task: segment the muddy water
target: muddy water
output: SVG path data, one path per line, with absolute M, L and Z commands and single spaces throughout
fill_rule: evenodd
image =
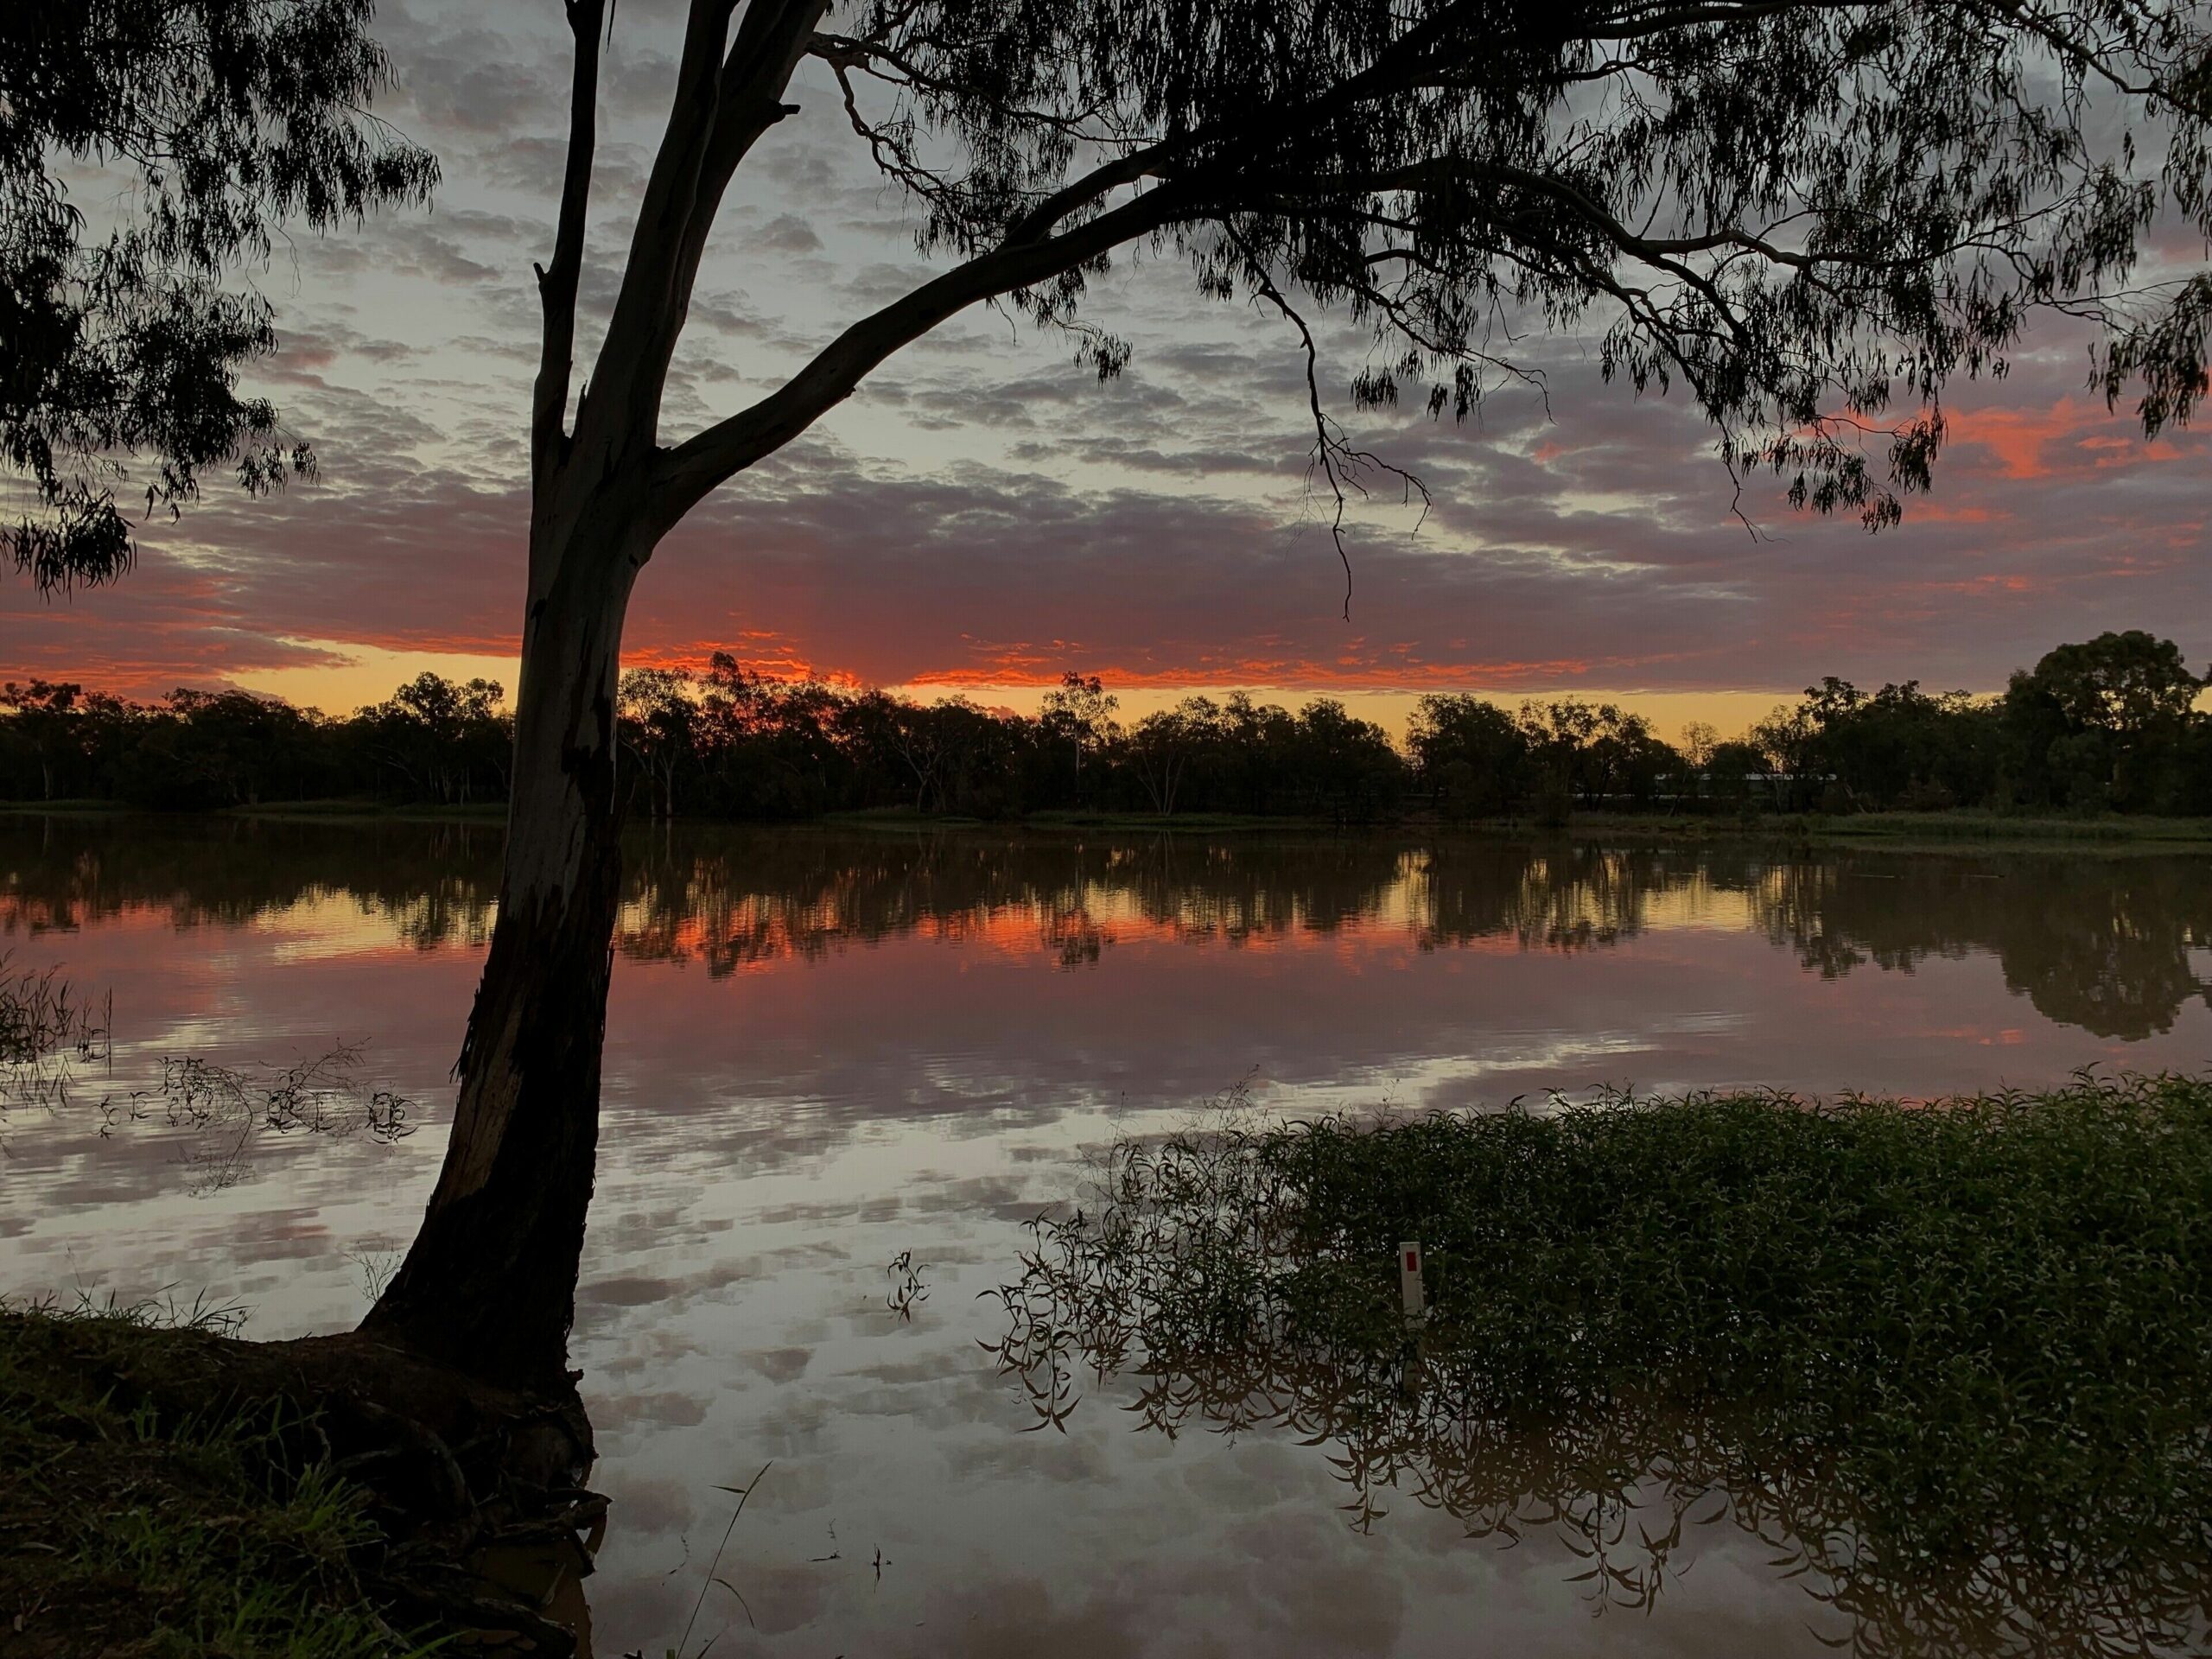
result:
M 1274 1433 L 1156 1434 L 1124 1410 L 1135 1385 L 1100 1382 L 1060 1427 L 1047 1427 L 976 1345 L 1000 1334 L 986 1291 L 1009 1277 L 1029 1215 L 1081 1192 L 1087 1154 L 1115 1136 L 1187 1122 L 1241 1084 L 1257 1110 L 1491 1105 L 1524 1093 L 1738 1084 L 1923 1094 L 2052 1081 L 2081 1066 L 2199 1069 L 2212 1062 L 2212 861 L 2199 855 L 1648 849 L 1463 840 L 1046 837 L 696 830 L 639 836 L 613 977 L 603 1155 L 575 1340 L 615 1511 L 589 1595 L 599 1653 L 670 1649 L 783 1655 L 1701 1654 L 1899 1651 L 1897 1634 L 1836 1605 L 1714 1503 L 1695 1503 L 1649 1604 L 1578 1555 L 1574 1533 L 1538 1524 L 1481 1540 L 1409 1491 L 1359 1531 L 1326 1447 Z M 0 1118 L 0 1292 L 206 1295 L 251 1309 L 248 1334 L 283 1336 L 349 1322 L 404 1243 L 441 1154 L 448 1069 L 488 932 L 498 836 L 476 827 L 0 819 L 0 946 L 114 997 L 114 1054 L 54 1105 Z M 317 1055 L 359 1042 L 363 1079 L 422 1103 L 414 1135 L 252 1131 L 217 1114 L 171 1124 L 149 1094 L 165 1057 L 191 1055 L 247 1073 Z M 1656 1478 L 1640 1491 L 1657 1531 L 1676 1497 Z M 2196 1637 L 2139 1627 L 2116 1650 Z M 715 1563 L 734 1498 L 767 1467 Z

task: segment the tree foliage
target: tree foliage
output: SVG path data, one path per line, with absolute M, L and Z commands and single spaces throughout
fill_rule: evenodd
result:
M 1082 313 L 1085 289 L 1123 245 L 1147 244 L 1186 258 L 1206 295 L 1253 299 L 1285 317 L 1306 358 L 1316 469 L 1338 504 L 1383 463 L 1348 440 L 1325 398 L 1307 303 L 1341 307 L 1373 331 L 1376 351 L 1349 390 L 1366 407 L 1413 399 L 1464 418 L 1499 377 L 1538 378 L 1513 350 L 1519 329 L 1599 329 L 1601 370 L 1642 390 L 1685 387 L 1716 426 L 1730 467 L 1771 466 L 1797 503 L 1894 520 L 1901 493 L 1925 487 L 1943 432 L 1940 393 L 1954 374 L 2000 372 L 2030 308 L 2091 295 L 2132 270 L 2138 238 L 2165 198 L 2190 204 L 2191 83 L 2206 42 L 2191 9 L 2140 0 L 2076 5 L 1534 0 L 866 0 L 836 31 L 797 35 L 820 6 L 752 4 L 727 55 L 721 97 L 766 73 L 772 40 L 825 62 L 874 162 L 925 206 L 922 244 L 958 256 L 957 267 L 849 330 L 780 391 L 670 451 L 658 473 L 668 517 L 782 442 L 896 347 L 965 304 L 1001 297 L 1075 337 L 1080 358 L 1110 377 L 1131 348 Z M 2135 168 L 2133 131 L 2145 121 L 2172 131 L 2168 189 Z M 729 5 L 695 4 L 686 60 L 721 60 Z M 2089 92 L 2133 101 L 2119 144 L 2100 141 L 2083 120 Z M 671 118 L 671 147 L 700 118 L 684 90 Z M 696 188 L 709 213 L 724 177 L 710 165 Z
M 376 207 L 426 201 L 438 171 L 428 153 L 399 141 L 365 111 L 389 76 L 385 56 L 367 34 L 372 0 L 41 0 L 0 8 L 0 456 L 27 481 L 36 505 L 0 524 L 0 549 L 45 590 L 112 580 L 132 562 L 132 532 L 115 498 L 131 452 L 148 456 L 144 508 L 175 511 L 197 494 L 201 472 L 228 461 L 248 492 L 264 492 L 314 467 L 312 449 L 284 431 L 272 404 L 239 391 L 241 366 L 276 346 L 270 305 L 239 277 L 266 259 L 281 226 L 296 219 L 320 230 L 359 219 Z
M 2212 677 L 2191 673 L 2174 643 L 2134 629 L 2058 647 L 2041 658 L 2035 668 L 2012 676 L 2003 709 L 2022 757 L 2020 787 L 2024 794 L 2051 804 L 2094 808 L 2212 810 L 2212 778 L 2202 772 L 2212 755 L 2212 720 L 2194 711 L 2194 702 Z
M 427 673 L 398 689 L 391 698 L 338 720 L 243 690 L 177 690 L 156 703 L 141 704 L 67 682 L 32 681 L 0 684 L 0 799 L 107 798 L 145 808 L 201 810 L 346 797 L 459 805 L 505 796 L 510 766 L 512 726 L 496 683 L 478 680 L 461 684 Z

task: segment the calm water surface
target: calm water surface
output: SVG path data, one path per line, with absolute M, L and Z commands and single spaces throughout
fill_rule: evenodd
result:
M 1365 1534 L 1350 1527 L 1330 1449 L 1267 1434 L 1144 1433 L 1125 1410 L 1135 1385 L 1107 1381 L 1055 1432 L 977 1347 L 1001 1332 L 982 1293 L 1012 1276 L 1028 1216 L 1083 1192 L 1087 1155 L 1116 1136 L 1190 1123 L 1239 1083 L 1262 1111 L 1495 1105 L 1519 1094 L 1748 1084 L 1921 1095 L 2056 1080 L 2077 1067 L 2199 1069 L 2212 1062 L 2212 861 L 2196 855 L 1637 849 L 1471 840 L 1138 838 L 685 830 L 639 836 L 613 984 L 601 1165 L 575 1338 L 616 1518 L 590 1589 L 598 1651 L 664 1650 L 685 1628 L 739 1486 L 771 1463 L 720 1564 L 693 1635 L 730 1654 L 1189 1656 L 1244 1653 L 1569 1656 L 1905 1651 L 1894 1631 L 1823 1600 L 1817 1574 L 1785 1578 L 1773 1548 L 1724 1519 L 1686 1529 L 1649 1611 L 1623 1609 L 1554 1529 L 1533 1525 L 1508 1549 L 1407 1495 Z M 248 1333 L 276 1338 L 348 1323 L 410 1234 L 442 1151 L 448 1069 L 488 935 L 499 837 L 481 828 L 0 818 L 0 945 L 114 998 L 115 1058 L 59 1109 L 0 1118 L 0 1292 L 206 1293 L 251 1308 Z M 422 1131 L 401 1141 L 122 1123 L 103 1137 L 98 1099 L 149 1085 L 166 1055 L 282 1065 L 357 1040 L 374 1079 L 424 1103 Z M 901 1319 L 885 1264 L 906 1251 L 927 1295 Z M 2120 1631 L 2120 1651 L 2160 1650 L 2157 1633 Z

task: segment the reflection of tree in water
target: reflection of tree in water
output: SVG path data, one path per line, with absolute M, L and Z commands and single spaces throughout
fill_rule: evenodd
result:
M 702 959 L 713 972 L 911 934 L 1033 944 L 1071 966 L 1096 962 L 1117 938 L 1130 933 L 1236 946 L 1376 925 L 1408 929 L 1424 947 L 1503 936 L 1538 949 L 1605 944 L 1637 931 L 1649 893 L 1686 876 L 1648 854 L 1465 841 L 1439 849 L 1384 836 L 1112 837 L 796 830 L 690 826 L 635 836 L 619 949 L 635 960 Z M 306 904 L 347 902 L 422 948 L 484 940 L 496 891 L 499 830 L 493 825 L 228 819 L 23 818 L 0 823 L 0 928 L 39 933 L 138 908 L 164 908 L 176 926 L 234 922 Z
M 1439 844 L 1421 861 L 1414 906 L 1414 937 L 1423 949 L 1465 944 L 1480 938 L 1511 938 L 1525 947 L 1573 951 L 1611 945 L 1643 931 L 1654 894 L 1697 883 L 1700 875 L 1694 860 L 1669 859 L 1653 849 L 1608 849 L 1588 844 L 1556 842 L 1537 845 L 1462 840 Z
M 1929 957 L 1957 958 L 1979 949 L 1998 956 L 2007 985 L 2050 1020 L 2080 1027 L 2101 1037 L 2139 1039 L 2170 1030 L 2184 1005 L 2201 997 L 2212 1006 L 2212 978 L 2196 970 L 2191 957 L 2212 946 L 2212 861 L 2186 856 L 1866 855 L 1848 853 L 1728 873 L 1745 884 L 1758 922 L 1777 943 L 1793 945 L 1806 965 L 1832 978 L 1870 961 L 1884 969 L 1907 971 Z
M 926 837 L 845 833 L 760 834 L 721 830 L 655 840 L 634 880 L 620 938 L 624 953 L 642 959 L 702 958 L 717 973 L 784 956 L 812 957 L 839 944 L 914 934 L 1032 944 L 1071 966 L 1094 963 L 1120 938 L 1139 936 L 1240 947 L 1298 936 L 1325 936 L 1356 928 L 1405 931 L 1424 949 L 1497 936 L 1532 949 L 1573 950 L 1611 944 L 1639 930 L 1650 893 L 1692 876 L 1651 853 L 1463 840 L 1438 849 L 1386 837 L 1155 837 L 1135 840 L 952 834 Z
M 2202 1180 L 2212 1163 L 2212 1088 L 2199 1083 L 2086 1084 L 2047 1103 L 2000 1097 L 1948 1116 L 1868 1104 L 1813 1115 L 1765 1098 L 1533 1118 L 1420 1119 L 1381 1135 L 1348 1122 L 1122 1143 L 1109 1156 L 1095 1205 L 1039 1224 L 1021 1278 L 1000 1289 L 1008 1322 L 996 1353 L 1046 1425 L 1078 1408 L 1081 1377 L 1133 1379 L 1138 1421 L 1153 1430 L 1280 1431 L 1325 1449 L 1363 1530 L 1404 1497 L 1455 1516 L 1473 1537 L 1510 1541 L 1549 1529 L 1588 1564 L 1575 1578 L 1594 1601 L 1649 1608 L 1702 1529 L 1739 1529 L 1838 1616 L 1834 1639 L 1861 1656 L 2200 1653 L 2212 1616 L 2212 1471 L 2203 1431 Z M 1418 1235 L 1427 1247 L 1429 1323 L 1411 1335 L 1399 1310 L 1393 1243 Z M 2145 1202 L 2141 1184 L 2159 1173 L 2179 1185 Z M 1993 1212 L 1943 1195 L 1979 1192 Z
M 1325 932 L 1378 917 L 1404 872 L 1402 849 L 1385 840 L 1246 839 L 1221 842 L 1166 836 L 1137 841 L 965 833 L 921 836 L 866 833 L 766 834 L 724 830 L 673 836 L 654 842 L 634 880 L 619 937 L 623 953 L 645 959 L 698 957 L 717 973 L 786 955 L 810 958 L 836 946 L 914 934 L 1042 949 L 1069 967 L 1096 962 L 1118 938 L 1135 933 L 1236 945 L 1295 932 Z
M 79 818 L 0 817 L 0 933 L 66 931 L 130 911 L 166 911 L 171 926 L 235 925 L 272 912 L 323 904 L 340 905 L 389 925 L 402 939 L 421 950 L 485 939 L 496 893 L 502 835 L 496 825 L 462 823 L 346 823 L 216 817 L 159 818 L 102 816 Z
M 1751 924 L 1827 977 L 1985 950 L 1999 957 L 2006 982 L 2048 1018 L 2131 1040 L 2168 1030 L 2190 1000 L 2212 998 L 2212 860 L 2078 854 L 1834 853 L 1790 857 L 1751 846 L 1656 849 L 1462 837 L 1025 836 L 981 831 L 933 834 L 688 826 L 636 835 L 617 947 L 633 960 L 701 960 L 717 976 L 783 957 L 812 958 L 844 944 L 917 935 L 1039 952 L 1068 968 L 1099 963 L 1118 940 L 1151 938 L 1238 948 L 1356 931 L 1405 938 L 1426 950 L 1495 939 L 1542 951 L 1606 949 L 1652 928 L 1661 908 L 1747 906 Z M 422 950 L 485 941 L 495 899 L 500 830 L 485 824 L 25 817 L 0 819 L 0 933 L 41 933 L 134 909 L 164 910 L 175 925 L 232 924 L 294 906 L 345 906 Z

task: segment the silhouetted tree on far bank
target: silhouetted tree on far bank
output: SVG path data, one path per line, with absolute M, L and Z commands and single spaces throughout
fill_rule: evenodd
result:
M 2212 811 L 2212 719 L 2192 707 L 2202 686 L 2172 644 L 2137 632 L 2057 648 L 1996 698 L 1923 692 L 1913 680 L 1868 692 L 1829 676 L 1734 741 L 1694 724 L 1679 749 L 1661 741 L 1643 717 L 1574 697 L 1506 709 L 1473 694 L 1428 694 L 1416 702 L 1403 747 L 1329 698 L 1293 711 L 1239 692 L 1220 700 L 1197 695 L 1122 727 L 1095 725 L 1080 781 L 1072 769 L 1065 710 L 1029 717 L 956 699 L 931 705 L 819 682 L 775 680 L 717 652 L 703 676 L 676 669 L 633 670 L 623 676 L 618 726 L 645 817 L 779 820 L 891 808 L 995 820 L 1068 810 L 1280 815 L 1368 824 L 1423 809 L 1446 820 L 1558 818 L 1573 810 L 1694 812 L 2013 810 Z M 244 691 L 179 691 L 151 706 L 45 680 L 0 686 L 0 800 L 100 795 L 147 807 L 203 809 L 337 796 L 462 805 L 504 798 L 511 730 L 497 683 L 423 676 L 347 719 L 331 719 Z
M 11 681 L 0 687 L 0 716 L 5 716 L 4 734 L 36 777 L 36 799 L 104 793 L 93 782 L 97 775 L 95 758 L 103 739 L 123 715 L 121 701 L 101 692 L 87 693 L 79 683 L 34 678 L 22 684 Z M 17 798 L 31 797 L 25 789 Z
M 2031 671 L 2015 672 L 2005 697 L 2004 715 L 2022 756 L 2021 792 L 2037 802 L 2081 807 L 2141 810 L 2180 808 L 2202 789 L 2183 776 L 2184 761 L 2204 753 L 2193 702 L 2212 677 L 2192 675 L 2173 643 L 2133 629 L 2055 648 Z
M 1098 675 L 1085 677 L 1071 670 L 1065 672 L 1058 686 L 1046 695 L 1041 718 L 1046 726 L 1065 734 L 1074 753 L 1074 771 L 1079 790 L 1085 751 L 1103 742 L 1112 742 L 1120 734 L 1113 717 L 1119 700 L 1105 690 Z
M 680 671 L 641 668 L 625 671 L 619 686 L 618 715 L 624 744 L 637 763 L 643 776 L 648 815 L 656 819 L 674 817 L 677 770 L 698 747 L 697 725 L 700 711 L 690 691 L 690 677 Z

